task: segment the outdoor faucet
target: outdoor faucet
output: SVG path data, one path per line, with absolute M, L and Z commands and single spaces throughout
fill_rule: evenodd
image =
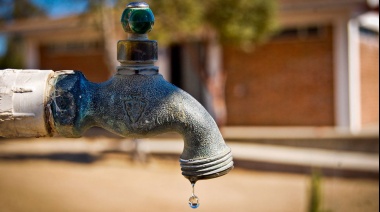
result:
M 128 39 L 119 41 L 117 45 L 117 58 L 121 65 L 117 67 L 117 73 L 109 80 L 100 84 L 89 82 L 80 71 L 64 71 L 58 72 L 35 70 L 15 70 L 9 69 L 0 71 L 0 136 L 7 137 L 29 137 L 50 136 L 57 134 L 67 137 L 79 137 L 88 129 L 92 127 L 100 127 L 123 137 L 141 138 L 172 131 L 182 134 L 184 141 L 184 148 L 180 158 L 181 173 L 192 182 L 203 179 L 208 179 L 221 176 L 229 172 L 234 167 L 230 148 L 226 145 L 216 123 L 204 108 L 190 95 L 165 80 L 154 63 L 157 59 L 157 41 L 148 40 L 147 34 L 152 28 L 154 24 L 154 16 L 148 4 L 139 1 L 128 4 L 122 15 L 121 20 L 124 29 L 128 34 Z M 28 82 L 19 79 L 28 76 Z

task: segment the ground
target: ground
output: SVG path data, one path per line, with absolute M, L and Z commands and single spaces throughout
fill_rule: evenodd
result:
M 42 159 L 14 160 L 0 160 L 0 211 L 71 211 L 175 211 L 194 211 L 188 205 L 187 201 L 191 194 L 191 185 L 180 173 L 179 162 L 171 158 L 151 157 L 148 163 L 134 162 L 126 154 L 106 154 L 102 159 L 89 163 L 82 163 Z M 310 177 L 306 175 L 271 172 L 264 172 L 235 168 L 228 175 L 215 179 L 198 182 L 195 187 L 195 194 L 200 198 L 200 206 L 196 211 L 244 211 L 267 212 L 300 212 L 307 211 Z M 379 211 L 379 186 L 378 179 L 351 179 L 322 177 L 322 211 L 337 212 L 363 212 Z

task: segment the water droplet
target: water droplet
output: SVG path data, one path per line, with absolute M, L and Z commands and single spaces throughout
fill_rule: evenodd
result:
M 189 200 L 189 206 L 194 209 L 198 208 L 200 204 L 199 205 L 199 200 L 197 196 L 194 195 L 190 197 Z
M 189 206 L 194 209 L 198 208 L 200 204 L 199 202 L 199 198 L 194 194 L 194 191 L 195 183 L 192 183 L 192 195 L 189 199 Z

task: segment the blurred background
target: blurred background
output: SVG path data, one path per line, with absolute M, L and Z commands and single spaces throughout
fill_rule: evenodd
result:
M 200 211 L 379 211 L 379 187 L 378 183 L 379 157 L 379 0 L 211 0 L 207 1 L 189 0 L 148 0 L 156 19 L 154 28 L 148 37 L 159 42 L 159 59 L 157 63 L 164 78 L 188 92 L 204 105 L 217 122 L 228 145 L 232 148 L 236 167 L 229 175 L 216 179 L 197 183 L 195 192 L 201 201 Z M 79 139 L 52 138 L 26 139 L 0 139 L 0 211 L 188 211 L 187 200 L 191 194 L 191 185 L 180 174 L 178 158 L 183 148 L 182 139 L 176 134 L 167 134 L 148 139 L 134 140 L 118 137 L 95 127 Z M 112 0 L 0 0 L 0 68 L 63 70 L 81 70 L 91 82 L 104 82 L 114 74 L 118 65 L 116 58 L 116 42 L 128 38 L 120 23 L 121 12 L 130 1 Z

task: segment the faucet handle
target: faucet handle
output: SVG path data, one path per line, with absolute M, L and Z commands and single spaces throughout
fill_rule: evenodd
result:
M 158 46 L 157 42 L 153 40 L 149 40 L 147 34 L 153 27 L 155 19 L 152 11 L 147 3 L 143 2 L 133 2 L 128 4 L 123 12 L 121 17 L 121 21 L 124 31 L 128 33 L 128 40 L 120 40 L 117 45 L 117 60 L 122 64 L 118 68 L 118 72 L 124 70 L 130 70 L 132 66 L 132 72 L 135 73 L 141 70 L 136 70 L 136 66 L 140 66 L 142 65 L 149 66 L 151 70 L 154 62 L 157 61 L 158 55 Z M 159 68 L 152 68 L 157 72 Z M 145 71 L 146 67 L 143 68 Z
M 124 31 L 128 33 L 139 34 L 145 34 L 149 32 L 150 32 L 153 27 L 154 23 L 154 16 L 152 10 L 150 9 L 148 4 L 144 2 L 130 2 L 126 7 L 121 17 L 121 21 Z

